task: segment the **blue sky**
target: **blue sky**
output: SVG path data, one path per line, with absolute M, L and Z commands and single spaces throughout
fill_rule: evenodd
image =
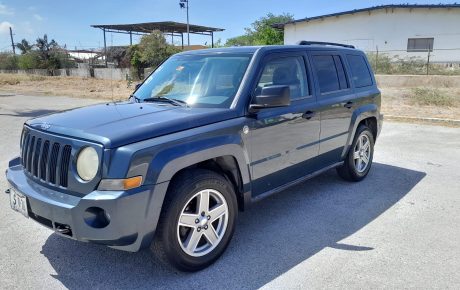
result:
M 9 49 L 10 43 L 8 26 L 13 26 L 15 43 L 24 38 L 32 41 L 45 33 L 62 45 L 66 44 L 68 48 L 97 48 L 103 45 L 102 31 L 98 29 L 91 28 L 90 24 L 108 24 L 159 21 L 169 21 L 186 22 L 186 16 L 185 11 L 180 9 L 178 4 L 179 0 L 132 0 L 128 1 L 114 0 L 80 0 L 76 1 L 56 0 L 0 0 L 0 51 Z M 407 3 L 407 1 L 387 1 L 331 0 L 327 1 L 297 0 L 190 0 L 190 23 L 223 28 L 227 30 L 216 34 L 216 39 L 221 38 L 223 42 L 228 38 L 244 34 L 244 27 L 248 27 L 254 20 L 271 12 L 275 14 L 279 14 L 284 12 L 293 14 L 295 19 L 385 4 Z M 117 45 L 129 44 L 129 36 L 109 33 L 107 37 L 107 43 Z M 202 36 L 193 36 L 191 43 L 196 44 L 204 44 L 210 38 Z M 442 1 L 438 0 L 428 1 L 419 0 L 410 4 L 452 3 L 455 1 Z

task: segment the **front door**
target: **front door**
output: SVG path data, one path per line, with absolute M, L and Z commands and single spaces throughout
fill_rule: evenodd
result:
M 249 144 L 252 175 L 252 187 L 253 197 L 269 191 L 298 178 L 304 175 L 306 170 L 302 167 L 302 163 L 318 155 L 319 145 L 318 146 L 320 123 L 319 114 L 314 113 L 315 99 L 311 92 L 306 72 L 306 56 L 302 51 L 297 54 L 271 54 L 264 59 L 257 87 L 254 90 L 253 96 L 259 94 L 264 86 L 277 85 L 286 85 L 290 86 L 291 106 L 279 108 L 262 109 L 256 114 L 249 124 L 250 132 L 248 139 Z

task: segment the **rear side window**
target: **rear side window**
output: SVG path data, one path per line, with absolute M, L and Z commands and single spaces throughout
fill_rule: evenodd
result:
M 350 66 L 351 67 L 352 77 L 353 82 L 356 88 L 370 86 L 373 84 L 371 74 L 365 60 L 363 56 L 355 55 L 347 55 L 347 59 Z
M 341 58 L 337 55 L 316 55 L 312 57 L 315 70 L 318 80 L 321 93 L 326 93 L 340 90 L 345 89 L 349 87 L 346 77 Z

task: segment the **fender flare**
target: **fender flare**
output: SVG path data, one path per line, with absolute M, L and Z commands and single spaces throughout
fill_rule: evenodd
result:
M 349 132 L 346 145 L 342 153 L 342 158 L 345 158 L 352 143 L 359 123 L 363 120 L 371 117 L 375 117 L 378 122 L 379 118 L 379 110 L 377 105 L 375 104 L 369 104 L 362 106 L 355 110 L 354 111 L 352 115 L 350 124 L 349 128 Z

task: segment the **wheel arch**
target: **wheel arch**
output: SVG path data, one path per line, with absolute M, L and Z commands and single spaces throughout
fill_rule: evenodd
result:
M 376 141 L 378 134 L 378 125 L 379 109 L 376 104 L 368 104 L 359 108 L 354 111 L 352 116 L 349 129 L 349 133 L 346 145 L 342 153 L 342 158 L 345 158 L 352 143 L 358 127 L 362 124 L 364 124 L 370 128 L 372 132 L 374 138 L 374 142 Z
M 241 171 L 237 160 L 234 156 L 230 155 L 224 155 L 204 160 L 199 162 L 185 167 L 175 172 L 171 178 L 172 183 L 176 177 L 180 176 L 183 172 L 196 169 L 206 169 L 214 172 L 224 177 L 232 186 L 236 195 L 239 210 L 244 211 L 245 207 L 245 188 Z
M 156 183 L 170 182 L 182 172 L 185 170 L 192 170 L 195 168 L 204 168 L 218 173 L 224 176 L 232 185 L 237 196 L 239 210 L 243 210 L 250 200 L 250 176 L 247 156 L 240 144 L 226 144 L 197 151 L 192 153 L 188 152 L 180 156 L 175 156 L 168 154 L 160 154 L 164 156 L 168 156 L 167 160 L 154 160 L 151 162 L 156 164 L 155 167 L 161 167 L 160 171 L 152 170 L 157 174 Z

